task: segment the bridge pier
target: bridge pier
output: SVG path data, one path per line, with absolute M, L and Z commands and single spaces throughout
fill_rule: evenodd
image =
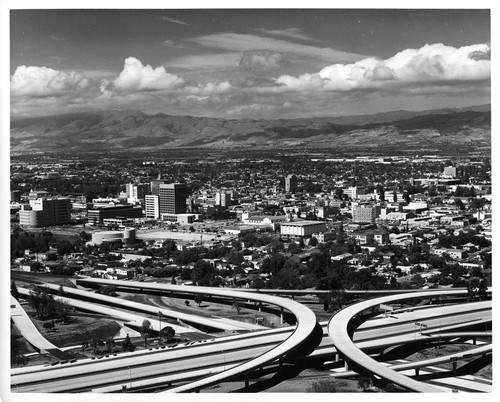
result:
M 249 374 L 247 371 L 245 374 L 245 387 L 248 388 L 249 386 Z
M 418 378 L 419 376 L 419 368 L 415 368 L 415 377 Z
M 284 311 L 283 307 L 280 307 L 280 323 L 283 324 L 284 320 Z

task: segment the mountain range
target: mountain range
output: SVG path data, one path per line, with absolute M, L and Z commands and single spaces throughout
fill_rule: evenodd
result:
M 455 146 L 477 144 L 491 144 L 491 105 L 483 105 L 466 108 L 440 109 L 416 112 L 403 110 L 369 115 L 273 120 L 232 120 L 217 118 L 166 115 L 161 113 L 152 115 L 137 111 L 103 111 L 11 120 L 10 139 L 11 152 L 134 150 L 185 148 L 204 148 L 213 149 L 254 147 L 270 148 L 305 147 L 322 149 L 341 147 L 377 147 L 389 144 L 396 147 L 409 146 L 427 148 L 435 146 Z

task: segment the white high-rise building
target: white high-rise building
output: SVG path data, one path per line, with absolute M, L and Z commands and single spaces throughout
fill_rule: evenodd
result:
M 139 184 L 129 183 L 127 184 L 126 185 L 126 196 L 128 200 L 136 201 L 145 199 L 146 194 L 148 194 L 150 186 L 147 184 Z
M 226 207 L 231 205 L 231 193 L 227 192 L 217 192 L 216 195 L 215 200 L 215 204 L 224 207 Z
M 159 219 L 160 215 L 159 206 L 159 196 L 157 195 L 146 195 L 145 198 L 145 214 L 146 218 L 157 219 Z

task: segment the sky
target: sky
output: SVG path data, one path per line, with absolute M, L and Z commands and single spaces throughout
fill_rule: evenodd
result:
M 35 116 L 113 109 L 209 117 L 271 119 L 367 114 L 396 110 L 419 110 L 487 104 L 491 102 L 490 9 L 222 9 L 10 9 L 10 110 L 12 119 Z

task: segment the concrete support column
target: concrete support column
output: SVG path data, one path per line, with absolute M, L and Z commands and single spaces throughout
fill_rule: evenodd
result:
M 249 387 L 249 374 L 247 371 L 245 374 L 245 387 Z
M 415 375 L 417 379 L 419 375 L 419 368 L 415 368 Z
M 280 307 L 280 323 L 283 324 L 284 320 L 284 311 L 283 307 Z

